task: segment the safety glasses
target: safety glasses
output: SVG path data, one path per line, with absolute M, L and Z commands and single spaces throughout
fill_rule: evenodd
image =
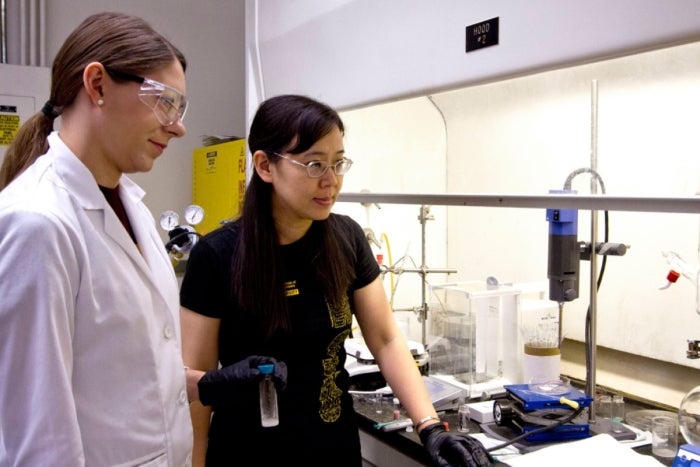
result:
M 176 89 L 154 80 L 136 75 L 119 71 L 105 67 L 105 69 L 110 76 L 114 78 L 135 82 L 141 84 L 138 96 L 143 103 L 152 109 L 160 124 L 164 126 L 169 126 L 179 120 L 183 120 L 188 106 L 188 102 L 185 96 Z
M 343 158 L 331 164 L 324 161 L 311 161 L 306 163 L 302 163 L 282 154 L 274 153 L 276 155 L 294 164 L 305 168 L 309 177 L 314 178 L 321 178 L 331 166 L 336 176 L 341 176 L 347 173 L 350 169 L 353 163 L 352 159 Z

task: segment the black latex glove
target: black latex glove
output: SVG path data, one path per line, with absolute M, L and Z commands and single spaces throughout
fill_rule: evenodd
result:
M 228 405 L 229 398 L 236 397 L 236 390 L 248 388 L 255 388 L 263 376 L 258 369 L 258 365 L 265 364 L 274 364 L 274 371 L 272 379 L 278 391 L 285 391 L 287 380 L 287 368 L 286 364 L 271 357 L 263 356 L 250 356 L 238 362 L 220 369 L 206 372 L 198 382 L 199 400 L 204 406 L 215 405 Z
M 487 467 L 492 465 L 489 457 L 483 445 L 477 440 L 469 436 L 464 436 L 446 431 L 442 423 L 436 423 L 426 427 L 420 431 L 419 436 L 429 455 L 432 465 L 436 467 Z

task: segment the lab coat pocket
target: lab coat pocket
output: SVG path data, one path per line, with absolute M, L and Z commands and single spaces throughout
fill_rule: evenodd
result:
M 141 458 L 132 460 L 127 463 L 121 464 L 116 467 L 155 467 L 168 466 L 168 460 L 167 455 L 165 449 L 157 451 L 141 457 Z
M 160 451 L 162 452 L 156 453 L 156 457 L 154 457 L 144 463 L 137 464 L 141 467 L 155 467 L 168 466 L 168 462 L 167 455 L 164 451 Z

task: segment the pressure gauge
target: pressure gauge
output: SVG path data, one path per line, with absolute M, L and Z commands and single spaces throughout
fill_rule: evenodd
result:
M 161 214 L 160 219 L 160 225 L 164 230 L 169 231 L 173 229 L 178 226 L 179 222 L 179 215 L 174 211 L 170 210 L 166 210 Z
M 184 213 L 186 221 L 191 225 L 196 225 L 201 222 L 204 216 L 204 211 L 202 207 L 198 205 L 191 205 L 186 208 Z

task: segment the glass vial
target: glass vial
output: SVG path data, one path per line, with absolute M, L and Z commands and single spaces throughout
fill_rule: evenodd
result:
M 458 409 L 458 431 L 461 432 L 466 433 L 470 431 L 469 425 L 470 421 L 470 408 L 466 403 L 462 403 Z
M 398 420 L 401 418 L 400 403 L 399 399 L 395 396 L 393 399 L 393 406 L 392 419 L 394 420 Z
M 612 418 L 612 399 L 610 395 L 603 395 L 598 397 L 597 404 L 597 411 L 599 418 L 611 420 Z
M 374 394 L 375 412 L 380 415 L 383 411 L 383 395 L 378 392 Z
M 277 426 L 279 422 L 277 395 L 276 389 L 272 380 L 272 376 L 274 369 L 274 364 L 262 364 L 257 367 L 263 376 L 259 384 L 259 392 L 261 421 L 262 427 L 268 427 Z
M 612 428 L 613 432 L 618 433 L 622 432 L 624 429 L 623 424 L 625 417 L 625 405 L 624 398 L 621 394 L 616 394 L 612 396 L 612 406 L 611 410 Z

